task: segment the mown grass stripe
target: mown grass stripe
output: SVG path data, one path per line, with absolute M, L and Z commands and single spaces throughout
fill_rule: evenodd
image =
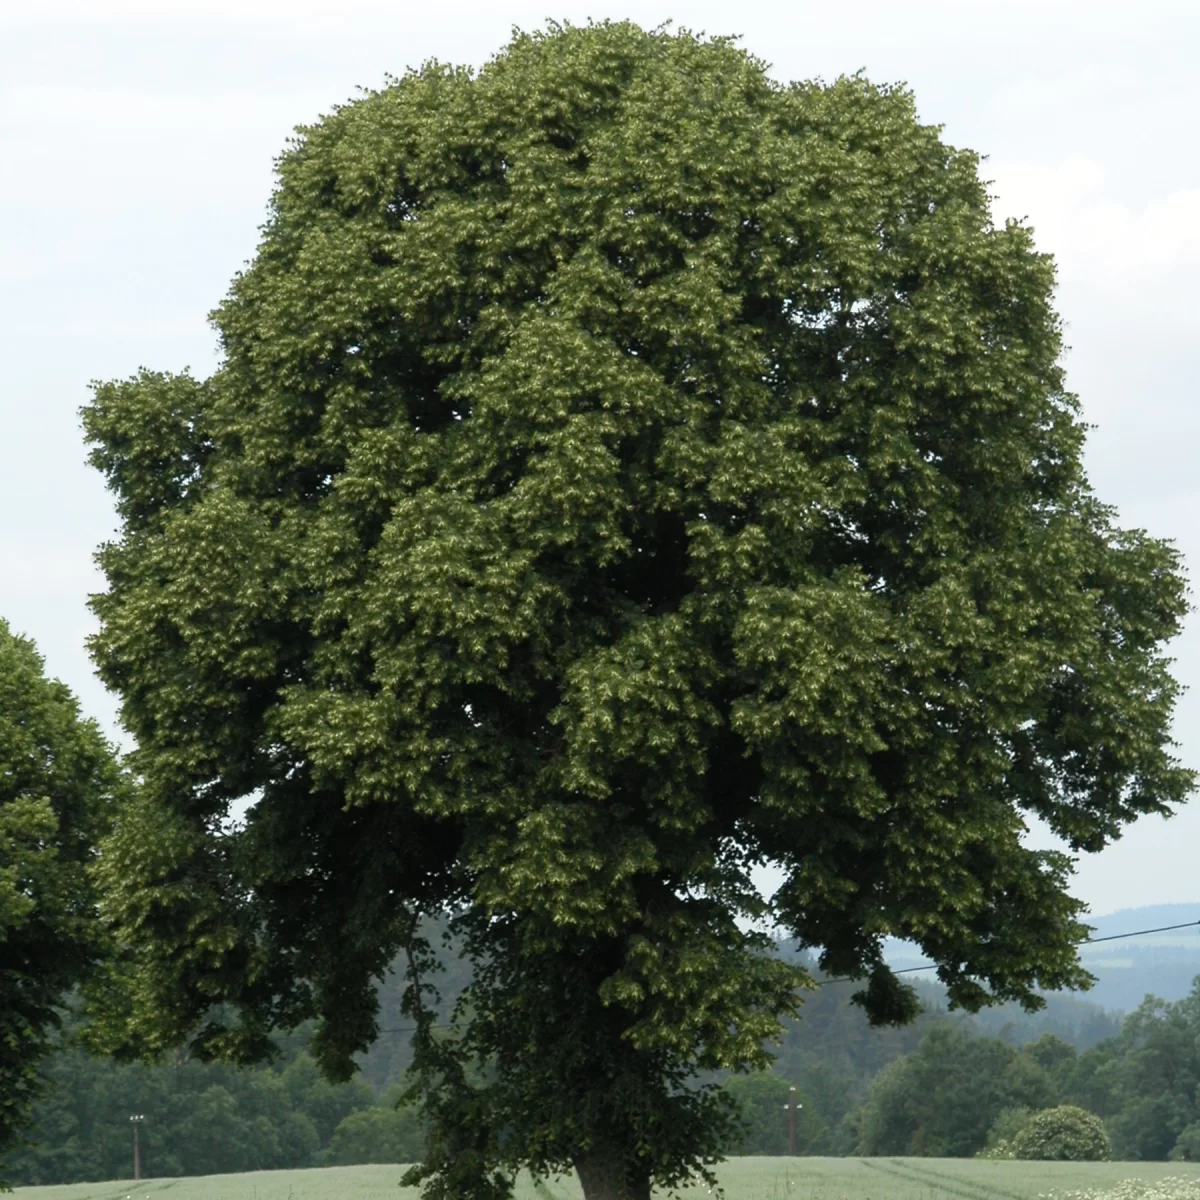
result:
M 939 1170 L 927 1165 L 923 1162 L 919 1167 L 908 1161 L 896 1164 L 900 1170 L 909 1170 L 916 1174 L 924 1174 L 940 1181 L 948 1181 L 957 1185 L 983 1190 L 988 1197 L 1004 1197 L 1008 1200 L 1028 1200 L 1029 1190 L 1011 1190 L 991 1182 L 986 1184 L 965 1180 L 959 1175 L 951 1174 L 944 1170 Z M 965 1159 L 957 1161 L 969 1162 L 974 1160 Z
M 878 1160 L 860 1159 L 861 1164 L 869 1169 L 891 1175 L 896 1178 L 929 1186 L 940 1192 L 959 1197 L 963 1200 L 996 1200 L 999 1195 L 1009 1200 L 1026 1200 L 1026 1193 L 1013 1193 L 964 1180 L 960 1177 L 939 1176 L 892 1160 Z

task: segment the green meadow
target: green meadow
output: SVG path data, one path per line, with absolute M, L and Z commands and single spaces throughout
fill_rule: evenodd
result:
M 1048 1193 L 1084 1190 L 1104 1191 L 1130 1178 L 1152 1183 L 1167 1178 L 1188 1177 L 1200 1193 L 1200 1163 L 1051 1163 L 921 1158 L 861 1159 L 833 1158 L 746 1158 L 729 1160 L 717 1170 L 728 1200 L 976 1200 L 1033 1200 Z M 402 1167 L 361 1166 L 141 1181 L 137 1184 L 127 1181 L 16 1189 L 15 1200 L 214 1200 L 417 1200 L 418 1190 L 398 1188 Z M 581 1193 L 573 1177 L 542 1182 L 523 1179 L 515 1192 L 517 1200 L 580 1200 Z M 697 1200 L 708 1193 L 703 1187 L 682 1193 Z

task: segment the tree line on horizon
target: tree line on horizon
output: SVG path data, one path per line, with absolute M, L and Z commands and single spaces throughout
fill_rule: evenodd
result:
M 830 988 L 813 996 L 803 1018 L 787 1023 L 770 1070 L 719 1079 L 736 1106 L 740 1128 L 724 1148 L 729 1155 L 784 1155 L 789 1151 L 786 1106 L 791 1086 L 797 1088 L 796 1152 L 805 1155 L 969 1156 L 988 1151 L 1022 1118 L 1064 1104 L 1078 1106 L 1103 1118 L 1114 1159 L 1200 1161 L 1200 977 L 1191 997 L 1170 1003 L 1151 997 L 1123 1019 L 1078 999 L 1054 997 L 1046 1013 L 1013 1015 L 996 1037 L 977 1018 L 945 1011 L 936 988 L 922 985 L 923 1012 L 912 1025 L 892 1030 L 872 1029 L 860 1010 Z M 280 1039 L 280 1055 L 272 1065 L 241 1070 L 179 1058 L 156 1066 L 114 1063 L 75 1046 L 52 1055 L 44 1065 L 48 1088 L 36 1108 L 27 1141 L 5 1163 L 13 1184 L 58 1184 L 128 1178 L 131 1172 L 131 1113 L 146 1114 L 141 1131 L 144 1176 L 184 1176 L 273 1169 L 419 1161 L 424 1151 L 424 1125 L 416 1108 L 403 1102 L 405 1057 L 384 1037 L 360 1060 L 360 1075 L 343 1085 L 325 1082 L 305 1049 L 311 1028 Z M 385 1013 L 395 1002 L 400 978 L 394 974 L 380 988 Z
M 977 1022 L 931 1013 L 914 1049 L 891 1059 L 857 1091 L 855 1104 L 829 1103 L 828 1073 L 810 1068 L 790 1078 L 781 1074 L 734 1077 L 727 1086 L 745 1097 L 756 1119 L 741 1146 L 744 1153 L 782 1153 L 788 1143 L 780 1112 L 790 1084 L 796 1082 L 805 1116 L 797 1129 L 801 1153 L 838 1155 L 966 1157 L 989 1152 L 1005 1157 L 1005 1146 L 1035 1114 L 1070 1105 L 1102 1120 L 1107 1137 L 1106 1157 L 1124 1161 L 1200 1161 L 1200 980 L 1197 976 L 1191 995 L 1171 1003 L 1150 995 L 1120 1022 L 1117 1032 L 1097 1042 L 1077 1044 L 1046 1031 L 1017 1043 L 1021 1024 L 1008 1025 L 1002 1038 L 980 1033 Z

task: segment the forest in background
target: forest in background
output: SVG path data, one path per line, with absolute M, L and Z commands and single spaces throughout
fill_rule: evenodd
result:
M 807 995 L 801 1020 L 788 1022 L 771 1072 L 722 1080 L 742 1108 L 746 1136 L 729 1153 L 787 1153 L 786 1100 L 793 1085 L 799 1099 L 795 1147 L 800 1154 L 972 1155 L 984 1149 L 1013 1114 L 1072 1102 L 1105 1118 L 1116 1158 L 1200 1160 L 1200 987 L 1181 1000 L 1148 999 L 1125 1017 L 1076 996 L 1052 995 L 1038 1014 L 1005 1005 L 973 1016 L 948 1012 L 938 987 L 915 976 L 924 1011 L 909 1027 L 873 1029 L 850 999 L 855 985 L 827 982 Z M 66 1047 L 45 1064 L 49 1087 L 37 1109 L 28 1144 L 3 1164 L 15 1185 L 77 1182 L 131 1177 L 131 1115 L 140 1113 L 143 1175 L 159 1177 L 358 1163 L 412 1161 L 421 1155 L 422 1131 L 416 1112 L 400 1103 L 410 1056 L 410 1020 L 400 1012 L 403 976 L 395 972 L 380 985 L 380 1035 L 349 1084 L 325 1084 L 305 1049 L 310 1031 L 303 1028 L 279 1039 L 279 1056 L 271 1066 L 247 1070 L 180 1059 L 154 1066 L 119 1064 Z M 451 956 L 440 979 L 439 1023 L 449 1024 L 454 1000 L 469 978 L 465 964 Z

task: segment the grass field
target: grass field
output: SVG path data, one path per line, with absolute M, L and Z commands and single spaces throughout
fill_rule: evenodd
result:
M 919 1158 L 873 1159 L 805 1158 L 800 1159 L 746 1158 L 727 1161 L 718 1172 L 728 1200 L 1032 1200 L 1045 1193 L 1107 1187 L 1130 1178 L 1152 1181 L 1172 1176 L 1193 1178 L 1200 1196 L 1200 1163 L 1045 1163 Z M 365 1166 L 142 1181 L 135 1186 L 131 1181 L 16 1189 L 17 1200 L 329 1200 L 416 1200 L 417 1191 L 397 1188 L 401 1167 Z M 518 1200 L 580 1200 L 581 1192 L 573 1177 L 542 1183 L 523 1180 L 517 1191 Z M 706 1194 L 703 1187 L 683 1194 L 698 1199 Z

